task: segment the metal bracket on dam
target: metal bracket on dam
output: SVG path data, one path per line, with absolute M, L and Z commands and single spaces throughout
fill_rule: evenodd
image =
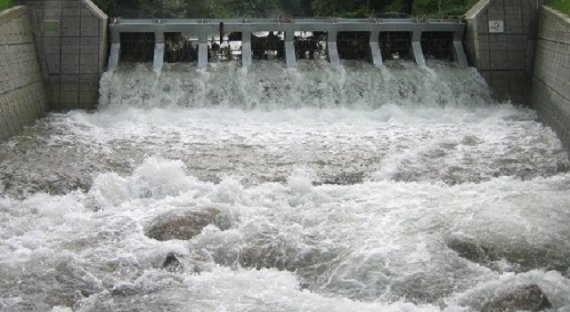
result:
M 190 34 L 198 38 L 198 68 L 206 68 L 208 64 L 208 39 L 210 35 L 224 32 L 241 33 L 241 61 L 243 66 L 248 66 L 252 64 L 252 34 L 256 32 L 279 32 L 283 33 L 285 60 L 288 66 L 294 66 L 297 61 L 294 42 L 296 32 L 321 32 L 326 33 L 326 52 L 329 62 L 336 65 L 340 64 L 340 58 L 337 43 L 338 34 L 342 32 L 369 32 L 369 52 L 372 63 L 377 66 L 381 66 L 384 62 L 379 41 L 381 33 L 409 33 L 411 52 L 414 61 L 419 65 L 425 65 L 425 59 L 421 44 L 422 34 L 429 32 L 450 34 L 450 50 L 455 62 L 461 65 L 467 66 L 467 59 L 462 44 L 465 24 L 458 20 L 446 19 L 411 19 L 388 18 L 386 19 L 288 19 L 284 21 L 280 19 L 117 19 L 110 25 L 111 47 L 108 65 L 108 70 L 113 70 L 118 66 L 121 52 L 121 33 L 153 33 L 155 43 L 153 63 L 153 68 L 158 71 L 163 67 L 165 52 L 165 33 L 177 32 Z

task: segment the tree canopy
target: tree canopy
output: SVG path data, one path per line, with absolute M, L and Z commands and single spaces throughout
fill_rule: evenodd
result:
M 180 17 L 189 18 L 226 18 L 249 17 L 276 17 L 280 16 L 301 17 L 358 17 L 362 18 L 384 16 L 388 14 L 403 14 L 417 16 L 441 16 L 460 15 L 466 12 L 478 0 L 325 0 L 94 0 L 98 5 L 111 16 L 169 18 Z

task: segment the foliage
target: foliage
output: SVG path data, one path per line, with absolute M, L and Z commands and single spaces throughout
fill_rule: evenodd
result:
M 570 15 L 570 0 L 552 0 L 551 2 L 551 6 L 556 9 L 565 13 L 568 15 Z
M 1 11 L 10 7 L 13 5 L 13 1 L 11 0 L 0 0 L 0 11 Z
M 360 17 L 364 18 L 382 16 L 388 13 L 404 13 L 410 15 L 423 16 L 427 15 L 434 16 L 462 15 L 478 0 L 340 0 L 93 0 L 106 12 L 112 16 L 135 17 L 149 17 L 164 18 L 175 17 L 198 18 L 214 18 L 273 17 L 284 16 L 303 17 L 307 16 L 336 17 Z M 570 0 L 554 0 L 564 2 Z
M 458 16 L 462 15 L 470 9 L 478 0 L 414 0 L 414 15 L 419 16 L 423 16 L 427 15 L 432 16 Z

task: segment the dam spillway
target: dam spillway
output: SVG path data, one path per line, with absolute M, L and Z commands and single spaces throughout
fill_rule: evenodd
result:
M 322 32 L 326 43 L 326 58 L 334 65 L 340 65 L 340 59 L 337 40 L 340 33 L 360 32 L 365 33 L 368 38 L 367 44 L 371 61 L 375 65 L 379 66 L 383 64 L 383 55 L 380 42 L 381 34 L 391 33 L 410 34 L 409 39 L 410 52 L 415 62 L 420 65 L 425 65 L 425 58 L 422 49 L 422 33 L 436 33 L 449 34 L 448 48 L 454 60 L 459 64 L 466 66 L 467 60 L 463 47 L 463 35 L 465 26 L 461 21 L 449 19 L 419 19 L 415 18 L 399 19 L 395 18 L 387 19 L 288 19 L 283 18 L 275 19 L 126 19 L 118 18 L 110 24 L 111 45 L 108 68 L 112 70 L 116 68 L 119 63 L 121 52 L 121 34 L 136 33 L 148 33 L 153 35 L 154 43 L 153 64 L 154 70 L 160 70 L 164 64 L 165 52 L 165 33 L 185 33 L 197 38 L 197 63 L 199 68 L 204 68 L 208 65 L 209 38 L 216 34 L 220 43 L 225 39 L 225 33 L 230 34 L 226 40 L 231 40 L 232 34 L 237 36 L 241 46 L 241 62 L 243 66 L 250 66 L 252 62 L 252 34 L 256 32 L 281 32 L 283 47 L 287 66 L 293 66 L 297 63 L 296 42 L 297 34 L 307 32 Z
M 567 310 L 570 306 L 569 166 L 567 155 L 552 130 L 538 123 L 535 111 L 495 99 L 477 70 L 464 66 L 459 56 L 463 24 L 457 21 L 409 19 L 333 20 L 118 20 L 112 24 L 113 50 L 109 70 L 101 76 L 97 110 L 54 112 L 0 146 L 0 310 L 8 312 L 199 311 L 426 311 Z M 80 2 L 66 1 L 77 10 L 52 12 L 54 6 L 45 5 L 50 17 L 61 16 L 63 41 L 58 38 L 57 20 L 48 20 L 46 63 L 55 107 L 81 107 L 77 89 L 89 98 L 103 60 L 105 24 L 90 6 L 78 10 Z M 473 27 L 484 34 L 488 17 L 497 18 L 496 8 Z M 35 98 L 22 89 L 16 99 L 33 104 Z M 508 31 L 516 25 L 509 10 Z M 8 97 L 16 114 L 22 108 Z M 514 46 L 504 53 L 515 57 Z M 564 114 L 553 113 L 556 120 L 563 120 Z M 550 97 L 544 88 L 538 98 Z M 64 98 L 73 105 L 59 105 Z M 9 57 L 17 66 L 19 57 Z M 509 60 L 509 70 L 518 66 Z M 473 44 L 479 50 L 489 46 Z

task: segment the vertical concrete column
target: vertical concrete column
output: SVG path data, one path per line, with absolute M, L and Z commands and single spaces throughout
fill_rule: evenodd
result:
M 370 34 L 369 44 L 370 46 L 373 64 L 376 66 L 382 66 L 383 62 L 380 48 L 379 43 L 379 31 L 371 31 Z
M 203 69 L 207 68 L 208 64 L 208 35 L 205 31 L 201 31 L 199 34 L 198 51 L 198 68 Z
M 295 66 L 296 62 L 296 57 L 294 43 L 294 32 L 291 28 L 291 30 L 287 30 L 285 33 L 285 44 L 286 62 L 289 67 Z
M 113 30 L 111 33 L 111 44 L 110 53 L 108 61 L 108 70 L 111 71 L 115 70 L 118 66 L 120 54 L 120 33 L 117 31 Z
M 327 45 L 328 59 L 331 64 L 336 65 L 340 65 L 340 58 L 338 53 L 337 42 L 337 36 L 338 34 L 336 30 L 330 30 L 327 35 Z
M 458 31 L 454 33 L 453 48 L 452 50 L 453 52 L 454 59 L 459 65 L 464 66 L 468 66 L 468 63 L 466 55 L 463 46 L 463 31 Z
M 160 31 L 156 31 L 158 32 L 155 32 L 155 46 L 153 64 L 153 69 L 156 71 L 161 71 L 164 63 L 164 57 L 165 45 L 164 32 Z
M 425 65 L 425 60 L 422 49 L 421 44 L 421 36 L 422 32 L 419 30 L 417 30 L 413 32 L 412 39 L 412 46 L 415 62 L 419 65 Z
M 242 65 L 243 67 L 247 67 L 251 65 L 252 63 L 252 57 L 251 36 L 251 32 L 249 31 L 245 31 L 243 32 L 242 33 Z

